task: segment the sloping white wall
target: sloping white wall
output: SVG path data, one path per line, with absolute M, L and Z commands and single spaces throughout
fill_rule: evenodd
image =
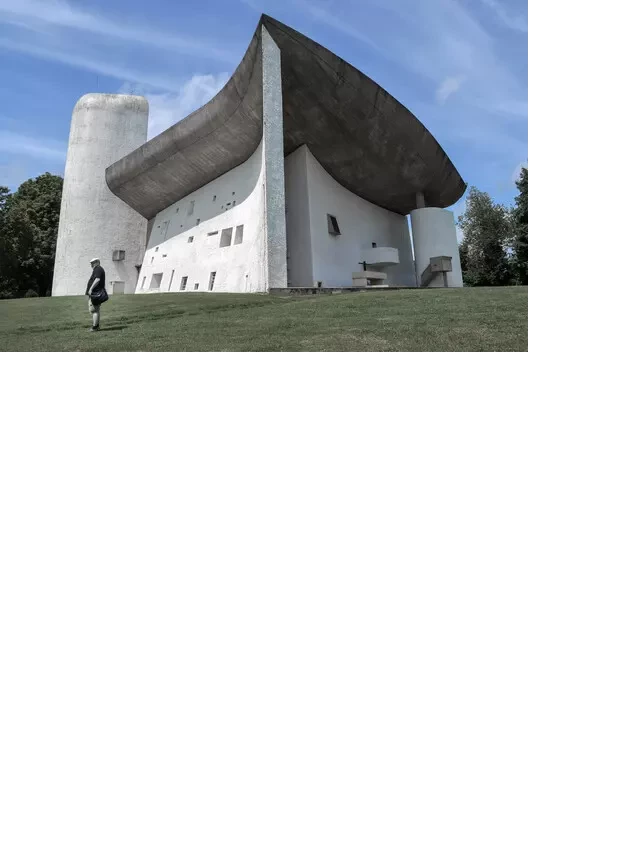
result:
M 289 285 L 294 286 L 310 286 L 321 280 L 324 287 L 352 286 L 352 273 L 362 269 L 363 252 L 375 243 L 380 247 L 388 246 L 398 248 L 400 263 L 387 270 L 387 283 L 413 287 L 416 282 L 407 218 L 377 206 L 350 192 L 333 179 L 318 162 L 306 146 L 302 146 L 285 159 L 285 175 L 287 218 L 287 241 L 289 257 Z M 336 216 L 341 233 L 339 237 L 332 235 L 328 231 L 327 214 Z M 311 279 L 309 281 L 308 246 L 311 250 Z M 309 224 L 309 241 L 306 236 L 307 220 Z
M 160 292 L 179 292 L 181 279 L 187 275 L 187 291 L 193 291 L 197 283 L 200 291 L 207 291 L 211 272 L 216 271 L 214 292 L 242 292 L 263 291 L 267 289 L 265 260 L 264 199 L 264 169 L 262 142 L 249 160 L 159 213 L 151 223 L 148 244 L 138 282 L 137 292 L 152 291 L 153 276 L 162 273 Z M 231 246 L 221 247 L 222 230 L 233 228 Z M 235 244 L 238 225 L 243 227 L 243 242 Z

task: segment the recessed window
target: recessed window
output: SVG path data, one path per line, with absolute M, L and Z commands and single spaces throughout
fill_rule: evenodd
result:
M 191 235 L 188 239 L 188 243 L 192 243 L 194 239 L 193 235 L 192 237 Z
M 213 197 L 213 201 L 215 202 L 217 197 L 215 194 Z
M 217 235 L 220 232 L 218 231 L 211 231 L 213 232 L 208 232 L 207 235 L 209 237 Z
M 146 276 L 142 279 L 141 289 L 143 291 L 146 280 Z
M 169 291 L 171 288 L 171 286 L 173 281 L 175 270 L 172 270 L 171 273 L 168 289 Z
M 199 289 L 199 283 L 195 283 L 194 286 L 194 291 L 200 290 Z
M 193 200 L 189 202 L 189 206 L 187 214 L 187 216 L 191 216 L 192 215 L 194 211 L 195 201 L 194 202 Z
M 113 250 L 112 256 L 112 260 L 115 261 L 123 261 L 125 258 L 125 250 L 119 249 L 115 250 Z
M 162 257 L 165 258 L 167 257 L 167 254 L 163 254 Z
M 232 206 L 235 206 L 236 203 L 235 199 L 232 203 Z
M 337 219 L 334 215 L 327 214 L 328 226 L 328 230 L 330 234 L 337 236 L 341 234 L 338 223 Z
M 377 243 L 376 242 L 372 242 L 372 248 L 376 248 L 377 247 Z
M 239 225 L 236 229 L 235 238 L 234 243 L 235 245 L 242 244 L 243 240 L 243 231 L 244 225 Z
M 180 291 L 185 291 L 186 289 L 188 277 L 182 277 L 180 285 Z
M 179 212 L 179 207 L 176 208 L 176 213 Z
M 214 271 L 212 272 L 211 272 L 209 281 L 208 290 L 211 291 L 214 289 L 214 285 L 216 276 L 216 272 Z
M 227 247 L 231 245 L 232 239 L 233 228 L 227 228 L 222 230 L 221 235 L 220 243 L 220 247 Z
M 199 225 L 201 220 L 199 217 L 196 221 L 196 225 Z
M 233 190 L 232 195 L 235 196 L 235 191 L 234 192 Z
M 156 247 L 155 250 L 155 252 L 158 252 L 159 248 L 160 247 Z

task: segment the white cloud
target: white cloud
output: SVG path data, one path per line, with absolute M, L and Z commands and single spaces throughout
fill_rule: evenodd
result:
M 149 102 L 150 109 L 149 128 L 148 138 L 150 139 L 157 135 L 209 101 L 225 84 L 230 77 L 226 72 L 216 75 L 195 75 L 186 82 L 175 92 L 167 92 L 159 94 L 146 93 L 135 90 L 139 94 L 145 94 Z M 126 84 L 122 90 L 132 91 Z
M 436 91 L 436 100 L 441 104 L 445 103 L 448 98 L 457 91 L 459 90 L 464 78 L 460 76 L 458 77 L 446 77 Z
M 221 59 L 228 61 L 232 60 L 236 54 L 227 48 L 220 48 L 210 42 L 204 42 L 157 30 L 150 26 L 148 21 L 136 22 L 129 20 L 112 20 L 98 13 L 85 11 L 73 5 L 66 0 L 0 0 L 0 17 L 9 23 L 19 25 L 30 22 L 44 24 L 54 28 L 67 29 L 89 33 L 112 40 L 116 39 L 141 43 L 160 49 Z
M 503 25 L 512 30 L 523 33 L 527 33 L 528 29 L 528 23 L 525 15 L 512 14 L 505 8 L 503 4 L 497 0 L 482 0 L 485 6 L 492 10 L 498 19 Z
M 55 140 L 48 140 L 40 136 L 34 137 L 0 129 L 0 151 L 36 158 L 46 158 L 50 160 L 64 161 L 66 157 L 66 145 Z

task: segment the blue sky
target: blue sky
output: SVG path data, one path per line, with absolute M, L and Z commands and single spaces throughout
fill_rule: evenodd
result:
M 514 176 L 527 158 L 527 0 L 230 0 L 0 0 L 0 183 L 13 187 L 47 170 L 62 175 L 71 113 L 77 99 L 87 92 L 133 92 L 146 95 L 150 102 L 150 136 L 160 131 L 209 100 L 226 81 L 242 57 L 262 10 L 310 36 L 369 75 L 415 113 L 437 138 L 467 182 L 489 192 L 496 199 L 510 203 L 515 193 Z

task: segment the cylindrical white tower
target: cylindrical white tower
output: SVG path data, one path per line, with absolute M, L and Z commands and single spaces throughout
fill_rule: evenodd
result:
M 453 213 L 447 209 L 420 207 L 411 212 L 411 224 L 414 247 L 418 285 L 420 285 L 422 275 L 430 263 L 431 257 L 447 256 L 452 258 L 452 271 L 447 273 L 447 282 L 449 287 L 463 287 L 463 280 L 454 217 Z M 442 286 L 443 278 L 440 274 L 434 277 L 434 286 Z
M 52 292 L 52 296 L 84 294 L 91 271 L 90 260 L 97 256 L 106 272 L 106 285 L 109 292 L 134 293 L 137 279 L 137 265 L 141 264 L 145 249 L 147 220 L 111 192 L 105 182 L 105 171 L 108 166 L 144 143 L 147 137 L 149 106 L 144 97 L 130 95 L 88 94 L 79 99 L 73 111 L 64 178 Z

